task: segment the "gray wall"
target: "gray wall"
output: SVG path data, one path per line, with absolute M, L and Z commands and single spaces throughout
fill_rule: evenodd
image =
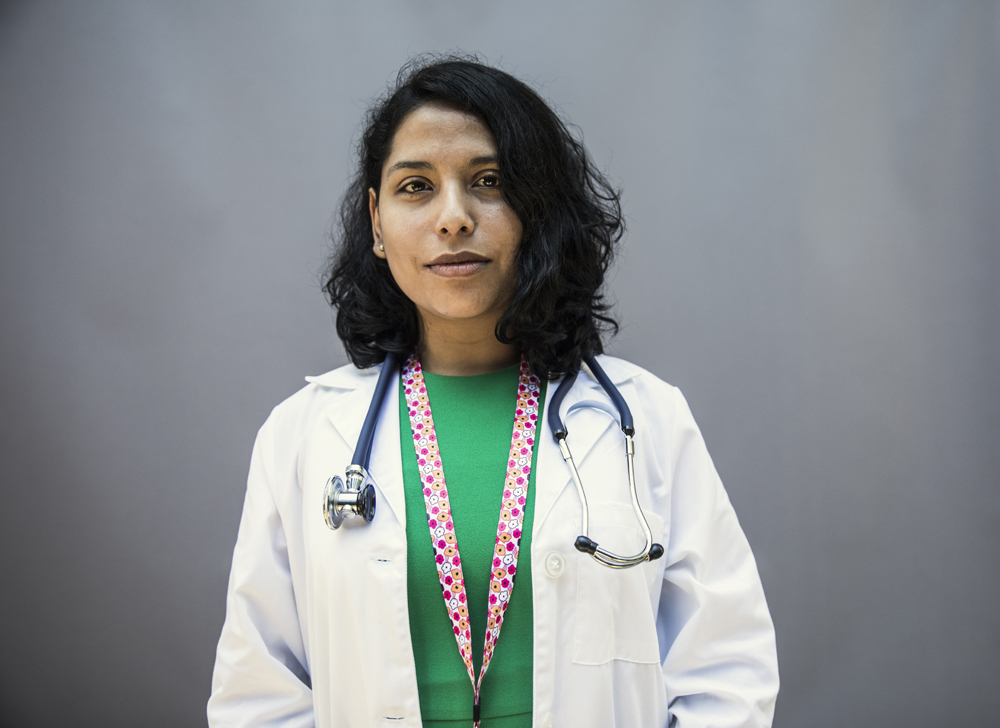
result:
M 458 2 L 135 3 L 121 2 L 6 3 L 0 12 L 0 718 L 5 725 L 177 726 L 202 724 L 252 439 L 271 407 L 315 374 L 345 361 L 317 284 L 331 216 L 351 167 L 351 141 L 366 103 L 409 56 L 424 50 L 473 49 L 532 82 L 580 129 L 600 165 L 623 187 L 630 231 L 613 286 L 625 328 L 610 348 L 684 388 L 756 553 L 777 629 L 783 683 L 776 726 L 922 726 L 988 724 L 1000 713 L 1000 280 L 1000 12 L 995 2 L 744 3 Z

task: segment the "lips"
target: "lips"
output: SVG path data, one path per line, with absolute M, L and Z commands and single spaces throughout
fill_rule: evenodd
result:
M 446 277 L 452 277 L 472 275 L 482 269 L 489 263 L 490 259 L 478 254 L 466 251 L 455 253 L 446 253 L 438 256 L 428 263 L 426 267 L 436 274 Z

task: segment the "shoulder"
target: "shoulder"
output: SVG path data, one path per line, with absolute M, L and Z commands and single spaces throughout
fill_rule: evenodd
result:
M 640 404 L 653 402 L 661 404 L 683 400 L 680 390 L 637 364 L 617 357 L 602 354 L 597 357 L 597 361 L 616 385 L 622 385 L 629 382 L 639 395 Z
M 348 364 L 322 374 L 305 377 L 306 385 L 274 407 L 261 428 L 261 434 L 273 439 L 298 441 L 315 425 L 318 419 L 325 418 L 330 407 L 346 394 L 363 388 L 372 388 L 380 370 L 379 366 L 367 369 L 360 369 Z
M 660 430 L 675 431 L 696 427 L 692 413 L 684 396 L 679 388 L 665 381 L 655 374 L 632 362 L 612 356 L 600 355 L 597 360 L 607 373 L 610 379 L 622 390 L 631 409 L 639 409 L 648 425 Z M 629 397 L 629 390 L 635 394 Z

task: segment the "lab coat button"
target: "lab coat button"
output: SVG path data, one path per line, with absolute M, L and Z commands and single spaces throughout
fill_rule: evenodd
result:
M 548 576 L 554 579 L 559 578 L 564 572 L 566 568 L 566 564 L 565 559 L 562 554 L 556 551 L 552 551 L 544 558 L 544 567 Z

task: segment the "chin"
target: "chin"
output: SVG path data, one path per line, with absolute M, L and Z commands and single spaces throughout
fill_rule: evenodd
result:
M 477 321 L 489 315 L 490 311 L 470 310 L 461 310 L 457 311 L 449 310 L 450 311 L 430 312 L 432 316 L 440 320 L 445 321 L 458 323 L 464 321 Z M 498 315 L 493 317 L 498 319 Z
M 423 308 L 427 315 L 443 321 L 455 322 L 480 320 L 487 317 L 497 319 L 502 313 L 502 309 L 483 305 L 478 301 L 474 303 L 456 302 L 452 305 L 438 306 Z

